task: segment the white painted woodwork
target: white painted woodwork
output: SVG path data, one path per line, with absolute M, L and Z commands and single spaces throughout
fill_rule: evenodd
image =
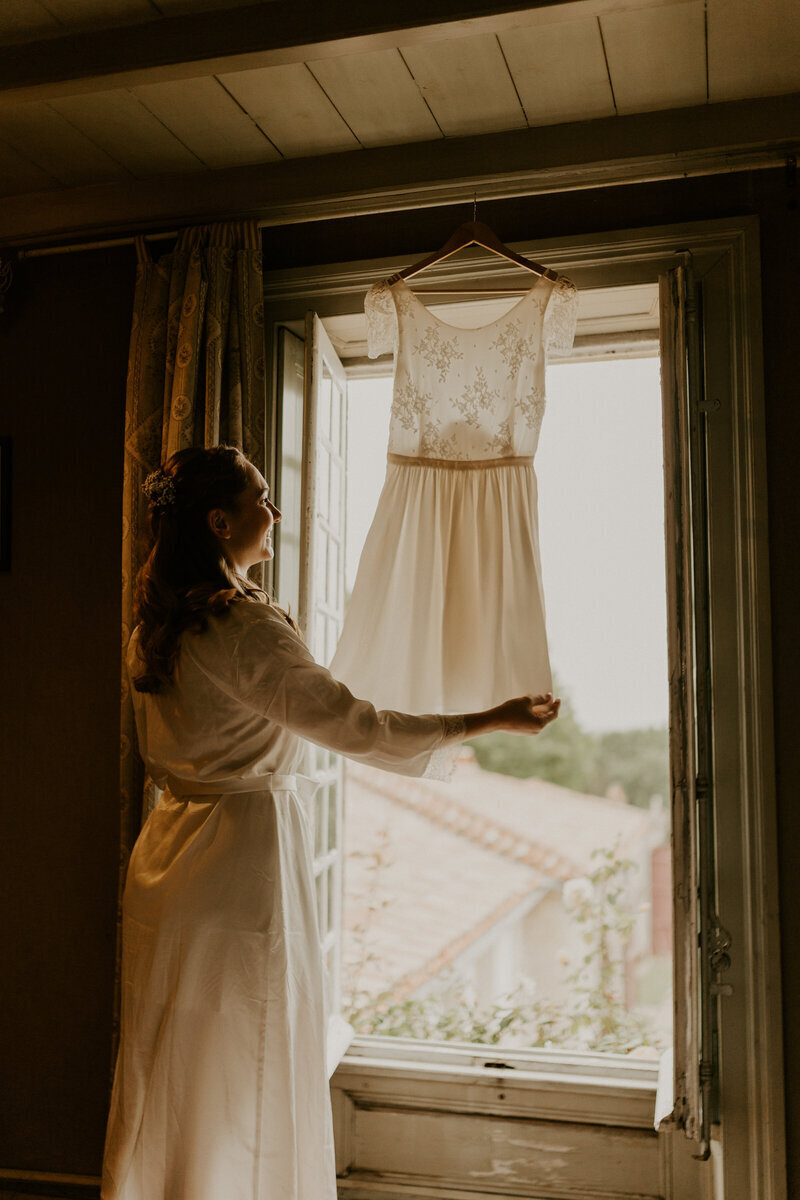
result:
M 506 1115 L 519 1118 L 562 1119 L 590 1125 L 616 1125 L 652 1132 L 658 1072 L 656 1062 L 619 1055 L 564 1049 L 534 1049 L 371 1035 L 356 1035 L 332 1083 L 361 1105 L 370 1103 L 414 1109 L 434 1108 L 467 1114 Z
M 402 47 L 400 51 L 423 97 L 427 102 L 444 134 L 448 137 L 525 127 L 526 119 L 496 35 L 483 34 L 476 37 L 453 38 L 439 43 Z
M 142 67 L 136 79 L 157 79 L 127 88 L 109 86 L 116 70 L 79 80 L 72 56 L 60 66 L 63 82 L 0 92 L 0 139 L 45 173 L 72 188 L 113 179 L 197 173 L 375 147 L 524 129 L 627 114 L 706 106 L 706 71 L 711 102 L 800 90 L 800 24 L 795 0 L 709 0 L 707 55 L 703 0 L 650 0 L 629 8 L 619 0 L 579 0 L 485 18 L 402 29 L 402 11 L 394 12 L 394 29 L 368 35 L 264 51 L 274 65 L 248 70 L 230 47 L 212 62 L 176 62 L 175 29 L 163 68 Z M 78 0 L 7 0 L 0 4 L 0 40 L 48 39 L 60 31 L 89 37 L 93 27 L 128 25 L 143 61 L 142 22 L 157 47 L 159 19 L 197 21 L 227 8 L 242 39 L 248 26 L 247 8 L 228 0 Z M 8 180 L 0 180 L 0 196 L 38 189 L 35 175 L 17 163 Z M 291 12 L 282 0 L 273 0 L 276 16 L 291 23 Z M 116 63 L 131 57 L 120 27 Z M 200 26 L 187 26 L 189 45 L 202 40 Z M 51 91 L 49 107 L 35 98 L 43 88 Z M 263 23 L 254 27 L 263 43 L 270 36 Z M 354 53 L 359 45 L 388 47 Z M 320 57 L 297 62 L 300 51 Z M 731 159 L 729 169 L 744 165 Z
M 665 503 L 665 532 L 669 673 L 671 824 L 674 947 L 673 964 L 673 1024 L 675 1039 L 673 1084 L 674 1113 L 664 1120 L 676 1124 L 707 1149 L 709 1117 L 707 1098 L 701 1090 L 700 1058 L 711 1050 L 704 1042 L 704 1015 L 712 1000 L 703 987 L 700 936 L 708 936 L 701 917 L 703 888 L 695 885 L 704 861 L 698 834 L 697 758 L 694 733 L 698 725 L 698 688 L 705 685 L 696 651 L 697 628 L 704 615 L 693 566 L 694 558 L 704 550 L 694 540 L 695 529 L 702 516 L 698 512 L 699 500 L 693 489 L 697 444 L 698 405 L 697 378 L 690 366 L 689 319 L 690 286 L 683 263 L 661 277 L 661 362 Z
M 57 98 L 50 101 L 50 106 L 138 178 L 167 173 L 202 170 L 204 163 L 180 139 L 131 92 L 120 89 L 105 93 Z
M 282 155 L 289 158 L 344 151 L 358 148 L 358 141 L 323 90 L 318 81 L 305 64 L 290 65 L 221 74 L 218 79 L 253 118 Z
M 800 11 L 797 0 L 708 0 L 708 34 L 709 98 L 712 103 L 732 98 L 784 94 L 800 90 Z
M 309 62 L 309 68 L 361 143 L 366 146 L 373 146 L 432 139 L 442 134 L 399 52 L 391 49 L 371 53 Z
M 8 78 L 0 67 L 0 99 L 6 103 L 42 98 L 169 80 L 196 78 L 227 72 L 376 52 L 421 43 L 439 42 L 450 37 L 515 29 L 553 20 L 592 16 L 628 7 L 630 0 L 555 0 L 533 9 L 519 0 L 519 7 L 493 11 L 491 4 L 477 16 L 465 16 L 461 0 L 429 0 L 422 24 L 403 0 L 386 0 L 314 8 L 312 22 L 307 6 L 292 0 L 264 0 L 257 4 L 244 0 L 236 6 L 200 3 L 197 11 L 186 11 L 149 21 L 127 21 L 127 30 L 111 17 L 85 29 L 86 42 L 70 41 L 54 53 L 39 54 L 34 48 L 17 62 L 0 54 Z M 636 0 L 636 8 L 660 6 L 676 0 Z M 160 40 L 158 59 L 154 62 L 150 46 Z
M 658 1141 L 655 1132 L 620 1128 L 598 1130 L 578 1124 L 484 1115 L 470 1117 L 468 1137 L 462 1115 L 447 1111 L 411 1111 L 356 1105 L 353 1141 L 355 1160 L 348 1177 L 362 1180 L 390 1178 L 419 1186 L 429 1184 L 478 1187 L 485 1194 L 503 1189 L 513 1196 L 518 1189 L 553 1200 L 563 1197 L 613 1196 L 617 1200 L 656 1200 L 662 1196 Z M 498 1098 L 504 1094 L 502 1084 L 497 1090 Z
M 129 175 L 124 167 L 48 105 L 43 103 L 33 103 L 3 110 L 0 114 L 0 139 L 66 186 L 114 179 Z
M 706 464 L 709 523 L 709 657 L 712 668 L 715 823 L 717 878 L 715 909 L 730 938 L 730 967 L 713 968 L 711 989 L 719 995 L 719 1047 L 721 1074 L 719 1163 L 727 1200 L 783 1200 L 786 1195 L 781 1027 L 780 951 L 777 873 L 772 860 L 777 840 L 772 714 L 772 638 L 770 624 L 763 349 L 761 344 L 762 286 L 757 236 L 754 228 L 702 275 L 704 347 Z M 740 218 L 741 225 L 757 226 L 757 218 Z
M 706 101 L 706 70 L 704 8 L 702 0 L 692 0 L 657 10 L 635 10 L 603 16 L 600 21 L 617 111 L 621 114 L 701 104 Z
M 132 93 L 208 167 L 217 168 L 273 161 L 279 158 L 279 154 L 261 129 L 214 77 L 144 85 L 132 89 Z
M 339 640 L 344 617 L 345 565 L 347 426 L 347 382 L 344 370 L 317 315 L 309 311 L 305 325 L 302 494 L 300 543 L 298 624 L 315 659 L 327 666 Z M 349 1043 L 352 1031 L 341 1015 L 341 992 L 344 778 L 342 757 L 325 748 L 306 742 L 302 772 L 314 778 L 319 785 L 313 800 L 313 865 L 318 926 L 325 973 L 326 1010 L 328 1021 L 327 1046 L 329 1074 Z
M 576 338 L 643 331 L 658 331 L 658 287 L 652 283 L 619 287 L 581 290 L 579 300 L 579 317 Z M 431 296 L 423 299 L 431 313 L 455 326 L 465 328 L 482 326 L 490 323 L 506 313 L 519 299 L 518 294 L 505 297 L 465 297 L 463 301 L 434 302 L 442 298 Z M 353 296 L 353 312 L 324 317 L 323 323 L 337 353 L 343 360 L 362 358 L 367 354 L 366 331 L 362 295 Z M 422 288 L 413 287 L 414 291 L 423 298 Z
M 498 35 L 530 125 L 535 126 L 610 116 L 614 114 L 614 101 L 605 61 L 599 26 L 594 17 L 581 20 L 553 22 Z
M 17 195 L 35 191 L 45 191 L 58 186 L 58 180 L 42 168 L 2 141 L 0 141 L 0 195 Z

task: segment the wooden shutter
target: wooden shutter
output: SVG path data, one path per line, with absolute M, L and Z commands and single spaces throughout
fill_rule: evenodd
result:
M 708 581 L 709 577 L 706 479 L 706 434 L 701 356 L 702 336 L 702 298 L 688 262 L 660 276 L 661 361 L 665 471 L 666 569 L 667 574 L 674 943 L 674 1107 L 659 1126 L 676 1125 L 698 1143 L 702 1156 L 708 1153 L 709 1126 L 714 1117 L 716 1001 L 712 993 L 712 969 L 724 968 L 724 934 L 714 916 L 714 884 Z
M 317 315 L 309 312 L 306 320 L 301 523 L 299 547 L 299 596 L 298 623 L 313 655 L 320 662 L 328 666 L 338 642 L 344 617 L 347 423 L 347 386 L 345 372 Z M 341 981 L 343 858 L 343 761 L 336 753 L 308 743 L 304 772 L 320 782 L 315 798 L 314 825 L 314 864 L 318 918 L 326 976 L 326 995 L 328 1010 L 328 1063 L 331 1074 L 354 1032 L 341 1016 Z

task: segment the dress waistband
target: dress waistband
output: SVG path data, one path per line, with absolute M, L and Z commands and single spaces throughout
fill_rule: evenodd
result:
M 217 795 L 238 793 L 271 792 L 282 790 L 300 791 L 305 794 L 307 790 L 315 791 L 320 783 L 302 774 L 282 774 L 271 773 L 247 778 L 239 777 L 231 777 L 218 780 L 193 780 L 167 775 L 167 785 L 171 794 L 177 798 L 200 795 Z
M 388 452 L 387 461 L 391 463 L 463 470 L 473 470 L 504 466 L 529 465 L 533 463 L 533 455 L 521 456 L 507 456 L 493 459 L 473 460 L 442 459 L 438 458 L 417 457 Z

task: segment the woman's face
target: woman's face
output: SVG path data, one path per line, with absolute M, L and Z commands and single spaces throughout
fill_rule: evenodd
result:
M 228 559 L 241 573 L 245 573 L 253 564 L 275 557 L 272 538 L 274 523 L 281 519 L 281 513 L 269 498 L 269 486 L 261 474 L 252 464 L 248 464 L 248 483 L 239 497 L 237 511 L 213 510 L 209 514 L 209 522 L 213 531 L 222 542 L 223 551 Z

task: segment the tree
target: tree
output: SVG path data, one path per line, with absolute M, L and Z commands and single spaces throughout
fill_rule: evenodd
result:
M 604 733 L 598 737 L 597 750 L 587 790 L 593 794 L 605 795 L 610 785 L 617 784 L 623 788 L 629 802 L 647 808 L 653 795 L 659 795 L 666 798 L 670 793 L 668 728 L 664 726 Z
M 521 778 L 535 777 L 547 780 L 578 791 L 585 791 L 595 769 L 596 739 L 590 734 L 582 730 L 573 709 L 569 692 L 554 678 L 553 691 L 563 699 L 558 719 L 547 728 L 545 736 L 528 737 L 501 731 L 471 739 L 466 743 L 473 747 L 479 766 L 485 770 Z
M 615 784 L 621 787 L 630 803 L 648 807 L 652 796 L 656 794 L 666 797 L 669 793 L 668 731 L 666 727 L 593 734 L 582 728 L 575 714 L 569 691 L 554 677 L 554 694 L 561 696 L 562 702 L 558 719 L 545 730 L 542 736 L 526 737 L 504 732 L 482 735 L 469 741 L 481 769 L 518 778 L 536 777 L 576 791 L 602 796 Z

